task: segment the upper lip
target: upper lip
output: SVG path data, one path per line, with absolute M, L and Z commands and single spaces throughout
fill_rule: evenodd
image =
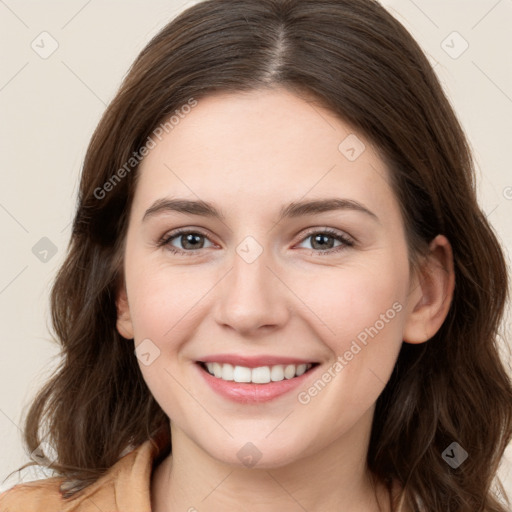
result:
M 234 366 L 241 366 L 251 368 L 266 366 L 283 365 L 293 364 L 295 365 L 306 364 L 310 363 L 315 364 L 315 360 L 292 357 L 270 355 L 248 356 L 244 356 L 232 354 L 218 354 L 203 357 L 198 362 L 208 363 L 211 362 L 215 362 L 223 364 L 230 364 Z

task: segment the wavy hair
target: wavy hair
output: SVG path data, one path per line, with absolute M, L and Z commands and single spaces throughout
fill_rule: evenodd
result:
M 406 29 L 375 0 L 207 0 L 192 6 L 166 25 L 138 55 L 92 136 L 82 169 L 77 208 L 66 258 L 57 275 L 51 291 L 51 319 L 55 337 L 62 346 L 62 363 L 31 404 L 25 422 L 25 443 L 30 453 L 40 445 L 44 429 L 57 455 L 53 470 L 76 484 L 65 495 L 70 498 L 100 477 L 127 450 L 165 431 L 167 440 L 163 456 L 172 450 L 167 418 L 143 380 L 132 346 L 117 333 L 115 297 L 123 279 L 123 253 L 129 213 L 137 180 L 137 162 L 132 162 L 155 128 L 186 104 L 219 91 L 233 93 L 267 87 L 283 87 L 295 93 L 306 93 L 371 140 L 389 169 L 405 223 L 410 257 L 414 260 L 437 234 L 444 234 L 452 244 L 456 284 L 452 304 L 442 327 L 428 342 L 418 345 L 404 343 L 389 382 L 377 401 L 367 459 L 370 472 L 383 483 L 399 482 L 402 490 L 393 510 L 452 512 L 506 512 L 495 490 L 499 463 L 512 435 L 512 382 L 499 353 L 499 333 L 508 291 L 506 262 L 495 233 L 477 203 L 473 160 L 466 137 L 428 60 Z M 456 441 L 470 454 L 467 460 L 455 470 L 442 459 L 443 450 Z

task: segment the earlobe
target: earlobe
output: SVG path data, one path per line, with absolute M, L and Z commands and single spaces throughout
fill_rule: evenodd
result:
M 124 283 L 119 289 L 117 294 L 116 301 L 117 317 L 116 326 L 119 333 L 123 338 L 128 339 L 132 339 L 134 338 L 132 321 L 128 302 L 126 288 Z
M 429 253 L 425 258 L 418 273 L 416 281 L 410 294 L 412 301 L 410 310 L 404 327 L 403 340 L 408 343 L 416 344 L 425 342 L 432 338 L 442 325 L 448 313 L 452 301 L 455 284 L 455 279 L 452 248 L 446 237 L 439 234 L 429 245 Z

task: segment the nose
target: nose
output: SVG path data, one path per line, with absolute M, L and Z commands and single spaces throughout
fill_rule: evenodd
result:
M 263 333 L 280 328 L 288 321 L 291 307 L 289 303 L 292 294 L 288 288 L 283 275 L 279 274 L 265 250 L 256 260 L 249 263 L 236 253 L 233 259 L 233 267 L 217 287 L 215 316 L 217 323 L 226 328 L 230 328 L 244 336 L 257 336 L 259 332 Z

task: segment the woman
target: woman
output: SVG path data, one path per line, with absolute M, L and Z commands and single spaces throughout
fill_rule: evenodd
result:
M 464 134 L 425 56 L 405 29 L 374 0 L 211 0 L 193 6 L 164 28 L 139 55 L 95 132 L 85 158 L 70 248 L 52 291 L 52 320 L 66 355 L 58 372 L 37 397 L 26 419 L 26 443 L 31 452 L 49 444 L 55 449 L 54 478 L 15 487 L 0 497 L 0 510 L 89 511 L 244 510 L 505 512 L 493 486 L 501 456 L 512 436 L 512 387 L 495 343 L 507 296 L 507 275 L 502 251 L 476 200 L 471 156 Z

